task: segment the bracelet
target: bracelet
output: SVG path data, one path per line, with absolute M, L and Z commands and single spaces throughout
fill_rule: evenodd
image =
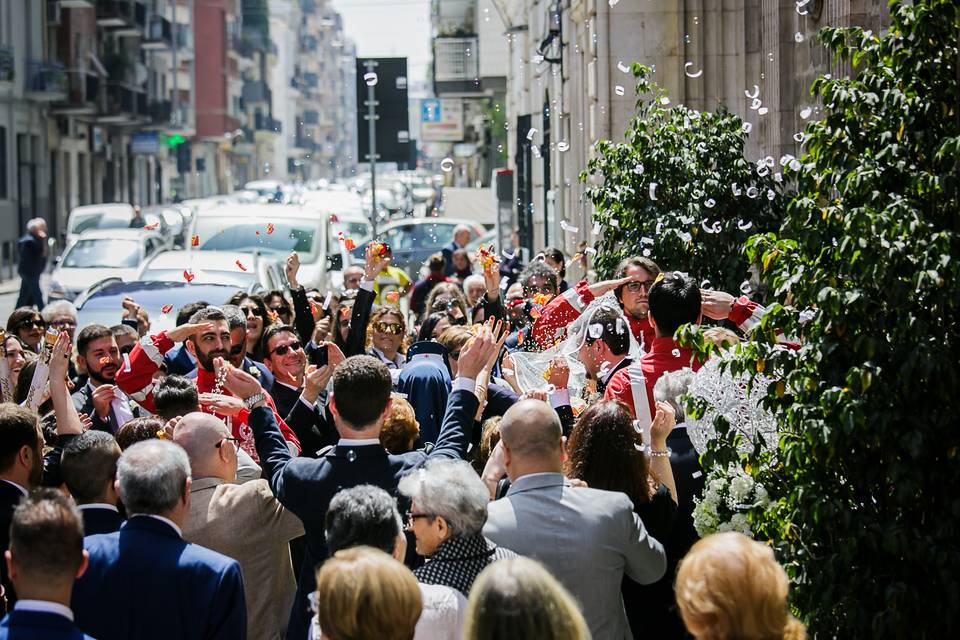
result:
M 668 447 L 664 450 L 660 451 L 651 449 L 653 447 L 647 447 L 647 452 L 649 456 L 654 457 L 670 457 L 672 454 L 672 448 Z

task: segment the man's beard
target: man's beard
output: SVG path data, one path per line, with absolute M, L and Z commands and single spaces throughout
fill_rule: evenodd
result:
M 227 360 L 229 354 L 227 350 L 223 349 L 216 349 L 204 354 L 199 348 L 196 353 L 199 366 L 207 371 L 214 371 L 214 360 L 219 357 Z
M 87 371 L 90 378 L 99 384 L 112 384 L 115 382 L 115 378 L 117 371 L 117 367 L 111 364 L 105 365 L 98 370 L 96 370 L 90 366 L 88 361 Z

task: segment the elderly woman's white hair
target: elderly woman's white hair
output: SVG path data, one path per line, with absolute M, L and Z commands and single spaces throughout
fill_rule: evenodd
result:
M 26 224 L 26 231 L 31 232 L 35 229 L 41 226 L 46 226 L 46 220 L 41 217 L 34 217 L 36 218 L 29 219 Z
M 401 493 L 417 503 L 419 509 L 434 516 L 442 517 L 446 522 L 453 536 L 471 536 L 479 534 L 487 519 L 487 508 L 489 500 L 489 491 L 470 464 L 466 461 L 435 459 L 428 461 L 424 467 L 402 478 L 398 488 Z
M 41 314 L 45 322 L 51 323 L 55 317 L 63 315 L 71 316 L 75 321 L 77 318 L 77 309 L 75 305 L 69 301 L 65 300 L 58 300 L 49 303 L 42 309 Z
M 689 368 L 684 368 L 679 370 L 663 373 L 655 384 L 653 390 L 654 400 L 668 402 L 675 410 L 677 423 L 683 422 L 685 417 L 680 397 L 687 393 L 688 389 L 694 378 L 694 372 Z

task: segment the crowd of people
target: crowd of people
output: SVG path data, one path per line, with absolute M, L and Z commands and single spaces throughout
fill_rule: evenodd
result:
M 190 303 L 176 310 L 176 327 L 155 333 L 136 300 L 125 300 L 114 326 L 80 325 L 69 301 L 17 308 L 8 318 L 0 363 L 0 545 L 7 553 L 0 569 L 6 615 L 0 623 L 0 638 L 366 639 L 459 638 L 471 639 L 802 638 L 806 631 L 787 609 L 788 580 L 769 547 L 733 532 L 698 538 L 692 523 L 694 499 L 703 489 L 704 473 L 684 427 L 683 396 L 701 363 L 673 337 L 682 324 L 714 321 L 707 337 L 723 347 L 739 340 L 765 313 L 751 300 L 701 288 L 681 271 L 666 271 L 646 256 L 624 260 L 612 280 L 567 284 L 564 253 L 549 247 L 524 266 L 515 255 L 502 260 L 488 247 L 468 256 L 469 230 L 458 229 L 450 246 L 427 260 L 426 276 L 414 281 L 392 266 L 389 246 L 368 243 L 364 264 L 346 268 L 343 291 L 324 292 L 299 286 L 297 254 L 286 259 L 287 290 Z

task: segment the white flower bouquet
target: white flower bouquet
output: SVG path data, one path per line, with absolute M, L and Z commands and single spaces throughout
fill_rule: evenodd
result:
M 701 537 L 718 532 L 736 531 L 751 537 L 753 533 L 747 516 L 748 512 L 757 507 L 766 509 L 771 505 L 766 489 L 760 484 L 741 466 L 731 463 L 726 469 L 716 468 L 711 473 L 702 497 L 694 498 L 695 505 L 693 516 L 695 529 Z

